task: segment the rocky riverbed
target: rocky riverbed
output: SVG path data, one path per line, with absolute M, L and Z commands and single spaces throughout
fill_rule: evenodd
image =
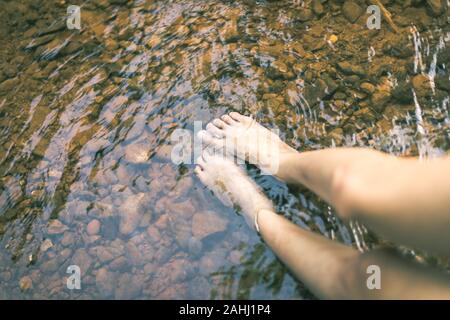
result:
M 450 57 L 447 0 L 381 0 L 390 13 L 394 26 L 383 19 L 380 30 L 367 28 L 367 8 L 374 1 L 353 0 L 269 1 L 191 1 L 97 0 L 69 2 L 81 6 L 81 30 L 69 30 L 66 25 L 67 0 L 50 2 L 0 0 L 0 253 L 0 298 L 88 299 L 277 298 L 313 299 L 302 283 L 296 281 L 234 211 L 224 207 L 194 178 L 192 164 L 172 164 L 170 137 L 175 128 L 193 130 L 194 121 L 206 123 L 222 113 L 234 110 L 255 116 L 262 123 L 281 132 L 283 139 L 301 151 L 337 146 L 365 146 L 399 155 L 429 157 L 450 153 L 449 80 Z M 307 190 L 291 188 L 249 166 L 248 170 L 275 203 L 279 212 L 304 227 L 363 250 L 384 243 L 355 221 L 347 226 L 338 220 L 331 208 Z M 397 248 L 414 259 L 448 269 L 446 260 L 404 248 Z M 81 290 L 67 288 L 68 266 L 79 265 L 81 272 Z

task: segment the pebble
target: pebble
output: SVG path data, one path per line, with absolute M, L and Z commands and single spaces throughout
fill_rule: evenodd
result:
M 220 32 L 221 37 L 223 42 L 228 43 L 235 42 L 239 37 L 239 35 L 237 27 L 237 18 L 233 18 L 228 21 Z
M 90 221 L 88 225 L 87 226 L 86 230 L 89 235 L 97 235 L 100 230 L 101 224 L 99 220 L 95 219 L 91 221 Z
M 432 93 L 431 88 L 431 84 L 430 80 L 427 75 L 420 74 L 415 76 L 412 79 L 412 85 L 418 97 L 426 97 L 426 96 L 431 94 Z
M 365 82 L 360 85 L 361 90 L 362 90 L 367 93 L 370 94 L 372 94 L 375 90 L 375 86 L 372 84 L 368 82 Z
M 68 227 L 58 220 L 51 220 L 48 225 L 47 230 L 48 234 L 52 235 L 61 234 L 68 230 Z
M 324 7 L 321 0 L 313 0 L 312 5 L 312 9 L 315 14 L 319 16 L 323 15 L 324 13 Z
M 19 80 L 16 76 L 16 78 L 9 79 L 4 81 L 0 84 L 0 94 L 4 94 L 12 90 L 19 85 Z
M 72 264 L 79 266 L 82 274 L 87 274 L 90 269 L 93 263 L 92 259 L 85 249 L 83 248 L 79 248 L 75 253 L 72 258 L 71 263 Z
M 347 61 L 341 61 L 343 62 L 338 62 L 337 67 L 345 74 L 350 75 L 354 74 L 363 76 L 365 73 L 362 67 L 359 66 L 351 63 Z
M 445 6 L 444 1 L 446 0 L 426 0 L 429 6 L 431 13 L 435 16 L 440 16 L 445 10 Z
M 313 12 L 312 10 L 307 8 L 302 8 L 304 9 L 300 10 L 296 16 L 297 19 L 302 22 L 306 22 L 310 20 L 314 17 Z
M 104 298 L 112 296 L 114 292 L 115 288 L 116 281 L 114 273 L 113 273 L 109 271 L 105 268 L 100 268 L 97 272 L 95 279 L 95 281 L 97 288 L 100 292 L 100 293 Z
M 109 264 L 109 268 L 114 271 L 120 271 L 124 269 L 128 264 L 128 263 L 127 259 L 123 256 L 122 256 L 115 259 Z
M 205 211 L 197 213 L 193 216 L 192 227 L 192 233 L 194 237 L 200 240 L 206 237 L 215 233 L 222 232 L 227 228 L 228 224 L 228 220 L 221 216 L 217 213 L 212 211 Z
M 157 242 L 158 242 L 161 237 L 161 235 L 159 231 L 155 226 L 151 225 L 147 227 L 147 234 L 152 241 L 156 243 Z
M 123 273 L 120 277 L 117 283 L 117 286 L 115 290 L 115 299 L 123 300 L 127 300 L 135 298 L 138 296 L 142 289 L 142 283 L 136 277 L 131 275 L 127 273 Z
M 70 232 L 65 232 L 62 239 L 61 238 L 60 244 L 64 246 L 68 246 L 74 243 L 75 239 L 75 237 L 74 233 Z
M 139 224 L 141 220 L 143 214 L 142 201 L 145 195 L 144 193 L 140 193 L 135 195 L 129 196 L 120 207 L 118 210 L 121 218 L 120 223 L 119 229 L 122 234 L 127 235 L 131 234 L 135 230 Z
M 355 1 L 348 1 L 348 0 L 343 4 L 342 9 L 343 14 L 348 21 L 352 23 L 355 23 L 358 18 L 362 15 L 363 11 L 364 11 L 362 7 L 358 5 Z
M 172 146 L 169 144 L 163 144 L 159 146 L 156 153 L 156 157 L 160 160 L 166 162 L 170 162 L 171 160 Z
M 149 146 L 143 143 L 133 143 L 125 147 L 125 158 L 128 162 L 136 164 L 144 163 L 148 161 L 148 156 Z
M 333 34 L 329 36 L 328 40 L 332 43 L 334 44 L 335 43 L 338 41 L 338 37 L 335 35 Z
M 22 291 L 26 291 L 30 290 L 33 286 L 33 284 L 32 280 L 29 276 L 25 276 L 21 278 L 19 282 L 19 286 Z
M 45 239 L 47 240 L 44 240 L 40 247 L 40 251 L 43 253 L 47 251 L 48 250 L 53 247 L 53 244 L 51 240 L 49 239 Z

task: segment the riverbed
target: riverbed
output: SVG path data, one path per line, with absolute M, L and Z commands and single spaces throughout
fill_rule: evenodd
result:
M 250 115 L 269 128 L 279 130 L 282 139 L 300 151 L 345 146 L 368 147 L 401 156 L 435 157 L 450 154 L 450 47 L 450 33 L 445 1 L 384 1 L 398 32 L 383 19 L 380 30 L 367 27 L 366 1 L 233 1 L 199 0 L 176 1 L 110 0 L 70 1 L 81 8 L 80 29 L 67 27 L 67 1 L 1 1 L 0 9 L 0 299 L 315 299 L 305 286 L 291 275 L 261 240 L 231 208 L 224 207 L 193 175 L 194 164 L 174 164 L 171 160 L 171 134 L 177 129 L 194 130 L 194 122 L 205 124 L 230 110 Z M 247 170 L 274 203 L 278 212 L 303 227 L 364 251 L 379 245 L 391 246 L 356 221 L 343 224 L 330 206 L 306 189 L 289 186 L 247 165 Z M 423 263 L 449 269 L 447 260 L 409 248 L 395 247 L 404 254 Z M 69 265 L 80 267 L 80 288 L 67 287 Z

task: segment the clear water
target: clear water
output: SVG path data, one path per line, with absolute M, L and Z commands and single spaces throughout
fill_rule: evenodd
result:
M 419 28 L 412 25 L 394 39 L 412 53 L 404 57 L 392 57 L 386 47 L 394 40 L 368 40 L 336 13 L 304 23 L 297 21 L 299 10 L 290 0 L 273 3 L 258 1 L 187 1 L 130 1 L 128 6 L 109 5 L 108 1 L 81 1 L 82 31 L 68 30 L 65 26 L 65 4 L 34 6 L 1 3 L 5 8 L 3 23 L 10 27 L 1 37 L 3 74 L 18 81 L 0 97 L 0 298 L 88 299 L 117 298 L 156 299 L 210 298 L 307 299 L 314 298 L 302 283 L 295 280 L 271 252 L 234 211 L 221 205 L 195 178 L 192 165 L 174 165 L 170 160 L 170 136 L 175 129 L 194 129 L 194 121 L 202 121 L 204 125 L 215 117 L 234 110 L 254 116 L 266 126 L 279 129 L 284 140 L 301 151 L 340 146 L 365 146 L 399 155 L 438 156 L 449 152 L 449 92 L 434 84 L 436 78 L 448 77 L 448 61 L 442 61 L 441 56 L 448 51 L 449 31 L 440 27 L 438 19 L 431 19 L 429 25 Z M 379 241 L 359 223 L 343 224 L 328 205 L 306 189 L 289 187 L 249 166 L 248 171 L 275 203 L 278 211 L 302 226 L 365 251 Z M 352 89 L 356 82 L 386 83 L 392 89 L 403 83 L 408 102 L 401 104 L 392 99 L 383 110 L 359 90 Z M 194 215 L 210 211 L 222 228 L 203 238 L 194 235 Z M 418 96 L 409 80 L 420 72 L 431 79 L 433 90 L 429 97 Z M 368 71 L 357 79 L 338 71 L 335 64 L 347 59 Z M 81 266 L 81 290 L 69 290 L 66 285 L 69 265 Z M 139 220 L 129 233 L 121 229 L 124 215 L 137 213 Z M 318 81 L 330 75 L 338 89 L 333 94 Z M 25 276 L 31 279 L 32 287 L 21 291 L 20 282 Z M 87 225 L 95 219 L 101 227 L 89 233 Z M 232 20 L 236 20 L 237 34 L 227 29 Z M 338 36 L 336 44 L 326 41 L 332 33 Z M 33 9 L 39 16 L 34 21 L 29 17 Z M 384 72 L 370 72 L 380 66 L 384 65 Z M 23 16 L 10 15 L 10 11 L 23 12 Z M 425 256 L 432 264 L 440 259 Z

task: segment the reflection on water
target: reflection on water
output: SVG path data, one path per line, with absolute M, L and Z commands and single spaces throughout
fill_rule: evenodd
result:
M 66 4 L 51 5 L 30 1 L 2 3 L 0 95 L 0 298 L 314 298 L 304 286 L 295 280 L 260 240 L 231 209 L 223 207 L 194 177 L 191 165 L 173 165 L 170 160 L 170 135 L 177 128 L 193 129 L 194 120 L 206 123 L 218 115 L 233 110 L 253 115 L 266 126 L 279 129 L 284 140 L 302 151 L 338 146 L 367 146 L 399 155 L 437 156 L 448 152 L 450 139 L 449 120 L 449 34 L 443 19 L 429 16 L 425 7 L 392 8 L 404 33 L 394 36 L 389 30 L 371 31 L 362 23 L 351 24 L 339 12 L 339 7 L 331 1 L 318 11 L 296 6 L 290 1 L 269 2 L 257 1 L 93 1 L 78 1 L 82 11 L 82 30 L 67 30 L 65 23 Z M 342 224 L 328 205 L 307 190 L 289 187 L 249 166 L 248 170 L 275 203 L 277 210 L 303 227 L 364 250 L 377 243 L 377 239 L 358 223 Z M 67 290 L 68 265 L 79 265 L 82 273 L 82 290 Z

